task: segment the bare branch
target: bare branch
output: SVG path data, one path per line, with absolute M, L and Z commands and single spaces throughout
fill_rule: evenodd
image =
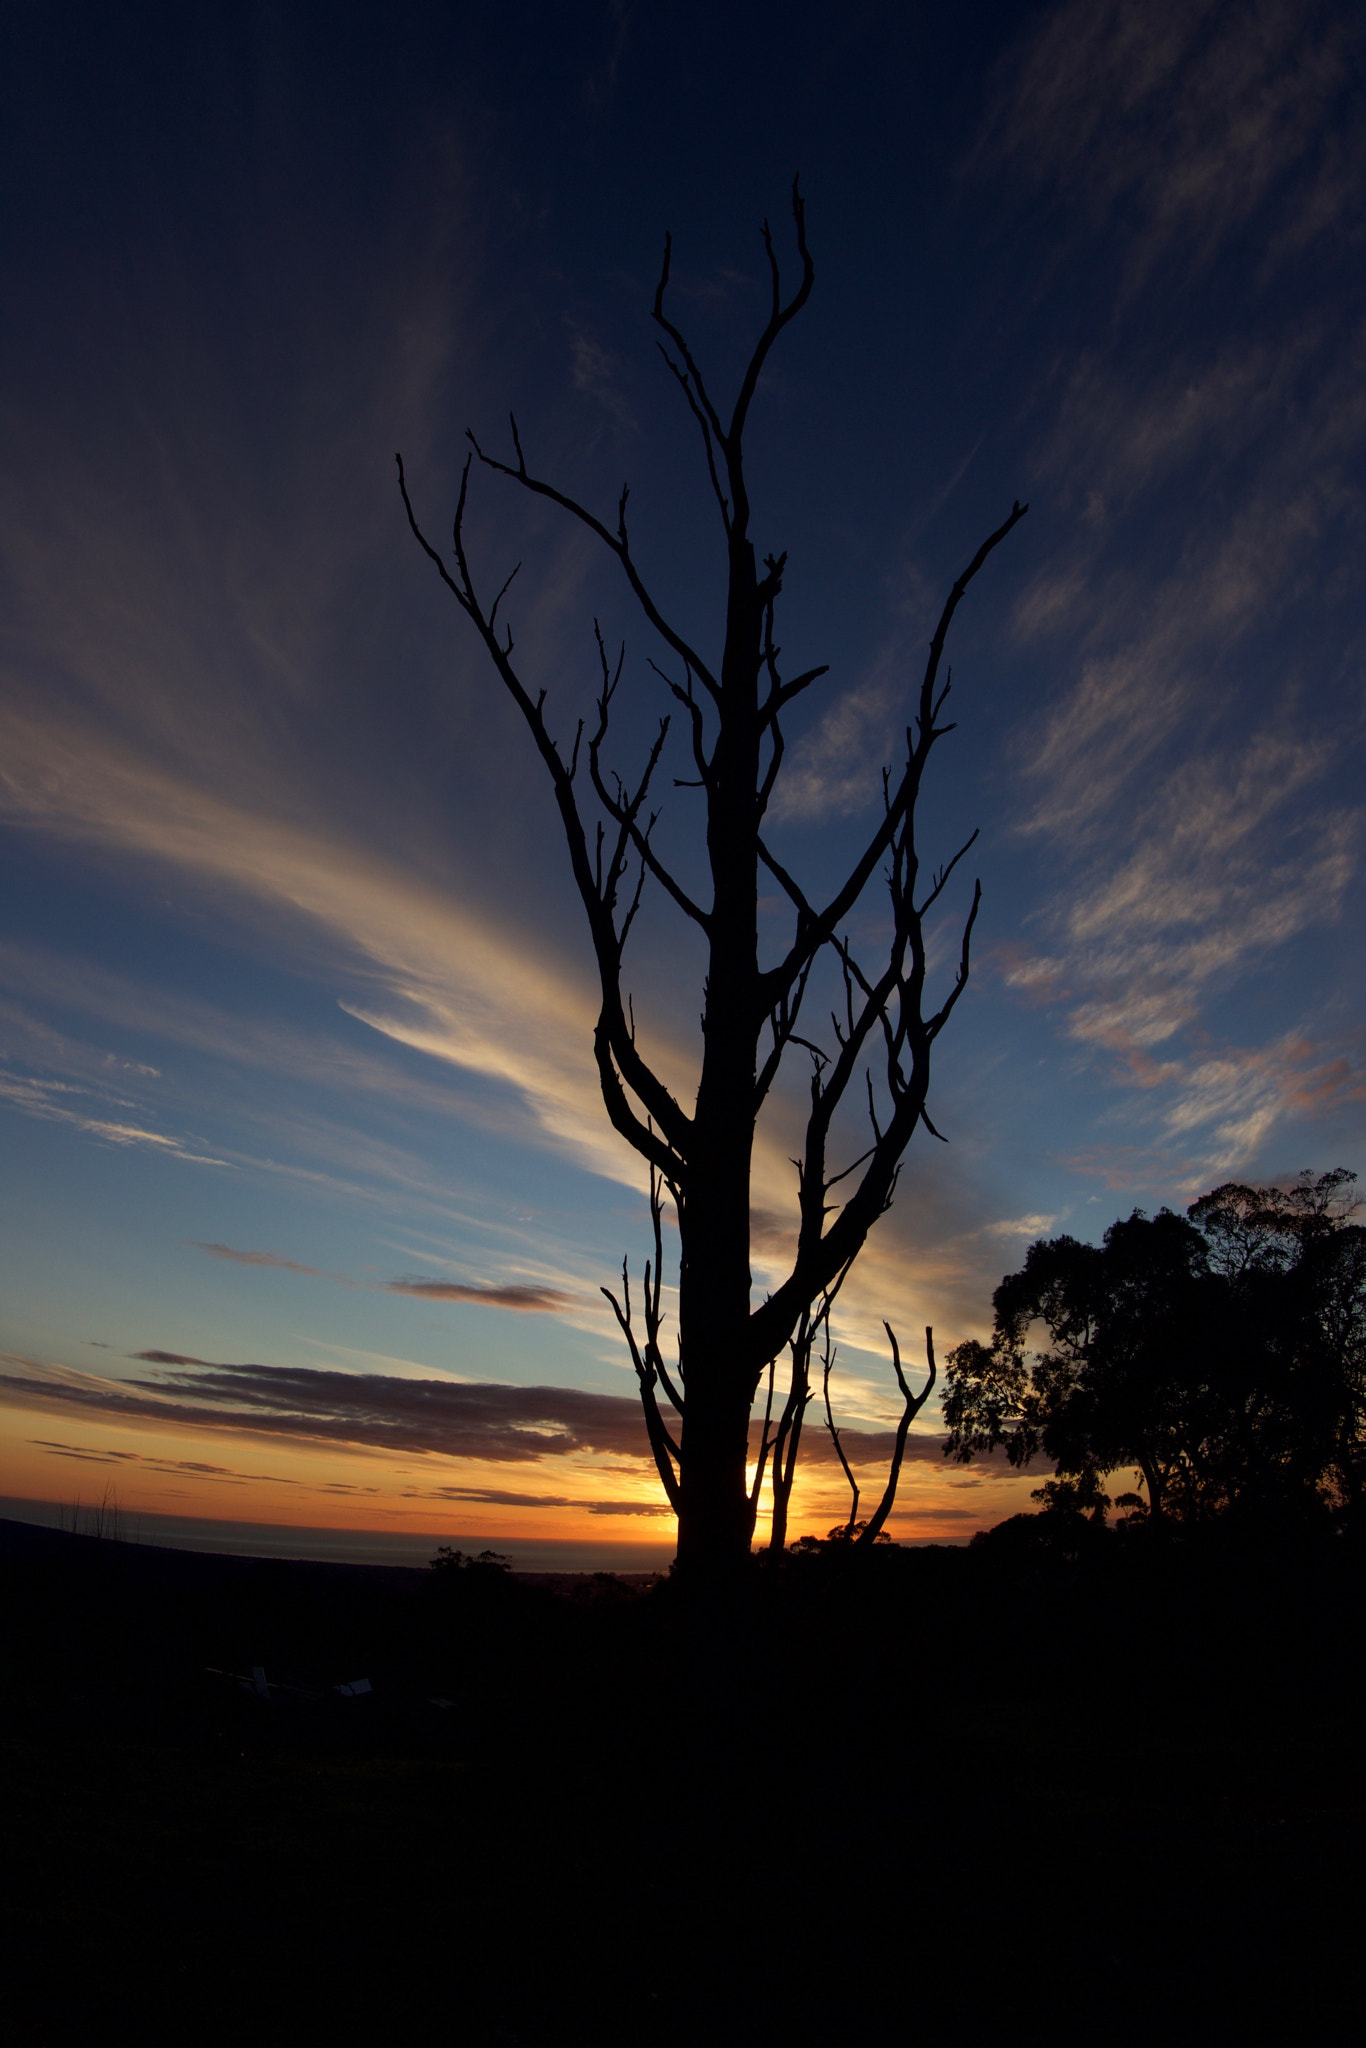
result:
M 762 229 L 771 264 L 772 298 L 770 317 L 747 366 L 734 407 L 728 434 L 718 437 L 727 456 L 734 507 L 734 528 L 744 534 L 748 524 L 748 500 L 739 466 L 739 451 L 748 415 L 764 365 L 781 331 L 797 316 L 809 298 L 814 281 L 814 265 L 806 240 L 805 212 L 798 179 L 793 180 L 791 206 L 802 273 L 801 283 L 785 307 L 781 301 L 781 284 L 767 223 Z
M 515 481 L 527 491 L 555 503 L 594 532 L 620 562 L 632 590 L 648 620 L 668 645 L 693 668 L 713 697 L 719 697 L 719 686 L 705 663 L 662 615 L 634 564 L 624 532 L 624 516 L 619 516 L 619 528 L 615 534 L 585 506 L 550 484 L 533 476 L 526 467 L 514 421 L 513 432 L 518 460 L 515 465 L 508 465 L 484 451 L 471 431 L 467 434 L 477 458 L 484 466 Z
M 544 693 L 533 700 L 513 665 L 510 654 L 475 594 L 463 534 L 470 463 L 464 466 L 452 537 L 457 569 L 454 577 L 420 529 L 407 490 L 401 457 L 397 457 L 401 495 L 415 536 L 476 629 L 503 684 L 521 712 L 550 775 L 569 850 L 573 876 L 586 912 L 599 970 L 602 1004 L 595 1039 L 595 1054 L 605 1101 L 613 1127 L 667 1178 L 680 1184 L 685 1181 L 691 1120 L 641 1056 L 626 1025 L 620 989 L 621 941 L 613 920 L 615 885 L 591 856 L 573 789 L 573 778 L 544 722 Z M 637 1096 L 660 1131 L 658 1136 L 631 1110 L 623 1083 Z
M 664 888 L 678 907 L 704 931 L 709 930 L 710 916 L 695 903 L 654 852 L 649 842 L 649 832 L 640 830 L 638 819 L 670 730 L 668 717 L 662 720 L 635 795 L 626 801 L 609 789 L 601 772 L 600 750 L 608 729 L 610 704 L 620 679 L 621 667 L 610 678 L 601 634 L 596 622 L 594 627 L 604 679 L 603 688 L 598 701 L 599 725 L 589 742 L 589 770 L 594 790 L 607 813 L 620 828 L 624 842 L 629 841 L 645 867 Z
M 685 338 L 664 313 L 664 301 L 670 277 L 672 242 L 671 235 L 666 234 L 661 272 L 652 309 L 652 317 L 673 342 L 683 361 L 696 393 L 698 402 L 704 413 L 711 433 L 718 444 L 724 446 L 726 437 L 720 418 L 710 398 L 704 381 Z
M 600 1288 L 611 1306 L 628 1345 L 637 1376 L 651 1449 L 659 1476 L 672 1509 L 677 1514 L 680 1505 L 679 1474 L 682 1453 L 663 1421 L 654 1392 L 656 1374 L 648 1360 L 643 1357 L 633 1330 L 627 1269 L 623 1262 L 623 1284 L 624 1306 L 606 1286 Z
M 934 878 L 930 893 L 920 905 L 916 915 L 922 919 L 938 899 L 951 876 L 961 860 L 976 842 L 981 834 L 978 827 Z
M 856 903 L 913 804 L 931 748 L 939 734 L 932 719 L 934 686 L 948 628 L 963 594 L 991 555 L 1029 510 L 1016 501 L 1008 518 L 985 540 L 953 586 L 936 627 L 921 688 L 921 712 L 918 736 L 909 748 L 907 765 L 897 790 L 886 807 L 884 819 L 840 889 L 821 911 L 799 919 L 797 936 L 784 961 L 762 976 L 759 998 L 765 1016 L 774 1007 L 781 989 L 791 984 L 805 962 L 829 940 Z
M 856 1524 L 860 1494 L 860 1490 L 842 1446 L 839 1432 L 834 1422 L 829 1393 L 829 1381 L 835 1353 L 832 1348 L 828 1312 L 825 1317 L 825 1331 L 823 1357 L 823 1391 L 826 1426 L 852 1494 L 852 1502 L 845 1534 L 852 1534 Z
M 750 1527 L 752 1532 L 755 1520 L 770 1448 L 770 1437 L 776 1360 L 769 1361 L 766 1403 L 761 1435 L 761 1441 L 749 1497 Z
M 664 345 L 659 344 L 660 354 L 671 372 L 679 383 L 701 430 L 710 482 L 721 513 L 724 529 L 729 537 L 731 529 L 730 504 L 721 486 L 715 460 L 715 448 L 712 427 L 706 412 L 696 396 L 691 375 L 672 358 Z
M 911 1423 L 924 1405 L 937 1381 L 932 1326 L 926 1326 L 927 1380 L 919 1395 L 914 1396 L 903 1372 L 898 1344 L 890 1323 L 883 1321 L 891 1347 L 894 1370 L 903 1399 L 903 1412 L 899 1422 L 886 1486 L 879 1506 L 857 1539 L 861 1545 L 870 1545 L 877 1540 L 894 1506 L 907 1438 Z
M 675 778 L 675 787 L 700 786 L 711 791 L 714 787 L 712 764 L 705 751 L 705 732 L 702 708 L 697 701 L 691 687 L 691 671 L 685 669 L 686 685 L 680 685 L 670 677 L 651 659 L 650 666 L 689 713 L 694 760 L 699 772 L 698 784 L 684 783 Z

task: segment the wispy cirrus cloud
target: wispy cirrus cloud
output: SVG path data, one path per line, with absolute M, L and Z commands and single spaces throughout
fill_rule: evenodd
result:
M 1197 1010 L 1203 989 L 1317 924 L 1332 924 L 1339 916 L 1356 869 L 1363 819 L 1359 809 L 1306 807 L 1302 799 L 1326 773 L 1330 746 L 1260 735 L 1234 755 L 1216 755 L 1177 766 L 1131 819 L 1123 858 L 1098 862 L 1074 881 L 1071 898 L 1054 913 L 1070 976 L 1088 992 L 1071 1014 L 1074 1035 L 1102 1042 L 1116 1032 L 1148 1046 L 1168 1037 Z
M 16 1075 L 0 1070 L 0 1100 L 40 1121 L 64 1123 L 100 1141 L 122 1148 L 144 1147 L 194 1164 L 224 1167 L 230 1163 L 223 1158 L 195 1149 L 193 1140 L 120 1118 L 93 1114 L 90 1106 L 79 1106 L 79 1098 L 92 1092 L 74 1085 L 31 1075 Z
M 1359 235 L 1366 189 L 1366 127 L 1346 110 L 1361 100 L 1362 25 L 1340 10 L 1265 0 L 1235 14 L 1202 0 L 1067 2 L 1026 32 L 1001 72 L 995 114 L 977 156 L 978 171 L 1021 175 L 1057 202 L 1058 263 L 1117 252 L 1110 325 L 1062 368 L 1038 414 L 1040 484 L 1071 519 L 1016 605 L 1017 644 L 1063 673 L 1042 713 L 1011 736 L 1017 827 L 1052 870 L 1032 918 L 1035 943 L 1016 947 L 1005 977 L 1024 999 L 1055 1007 L 1068 1037 L 1129 1093 L 1122 1113 L 1150 1127 L 1159 1176 L 1224 1172 L 1248 1159 L 1310 1097 L 1327 1107 L 1326 1080 L 1305 1091 L 1299 1070 L 1333 1072 L 1338 1108 L 1352 1100 L 1351 1057 L 1327 1019 L 1277 1013 L 1263 1045 L 1238 1042 L 1210 1020 L 1243 979 L 1350 914 L 1366 815 L 1346 765 L 1362 748 L 1358 630 L 1347 596 L 1355 588 L 1366 415 L 1357 316 L 1349 295 L 1263 287 L 1325 231 Z M 1236 291 L 1237 308 L 1226 321 L 1183 318 L 1197 271 L 1200 291 Z
M 1267 238 L 1272 251 L 1296 251 L 1350 218 L 1362 157 L 1361 130 L 1342 114 L 1360 100 L 1361 26 L 1341 11 L 1300 0 L 1257 0 L 1233 10 L 1200 0 L 1070 0 L 1029 31 L 1001 67 L 996 113 L 979 147 L 980 159 L 1006 163 L 1060 189 L 1097 221 L 1127 205 L 1142 223 L 1132 241 L 1130 268 L 1139 272 L 1174 244 L 1202 262 L 1261 212 L 1272 214 Z
M 85 732 L 77 738 L 39 720 L 13 715 L 1 721 L 10 750 L 6 807 L 14 821 L 64 837 L 103 843 L 172 868 L 188 881 L 215 882 L 324 932 L 388 991 L 379 1002 L 344 1004 L 349 1013 L 386 1035 L 518 1090 L 532 1106 L 546 1132 L 615 1177 L 628 1177 L 620 1148 L 604 1136 L 590 1051 L 595 1006 L 589 984 L 559 962 L 416 876 L 357 845 L 247 808 Z
M 574 388 L 592 400 L 619 429 L 634 429 L 636 422 L 625 393 L 621 365 L 600 339 L 580 323 L 571 320 L 568 324 L 571 378 Z
M 862 812 L 878 799 L 878 764 L 892 761 L 896 742 L 895 710 L 906 689 L 905 679 L 893 674 L 890 659 L 868 677 L 842 692 L 792 750 L 769 809 L 775 822 L 808 824 Z
M 380 1208 L 420 1206 L 457 1225 L 472 1221 L 470 1197 L 461 1202 L 455 1177 L 432 1166 L 421 1146 L 421 1135 L 445 1120 L 525 1142 L 542 1130 L 532 1111 L 510 1091 L 488 1091 L 447 1061 L 423 1071 L 393 1058 L 384 1039 L 364 1041 L 353 1027 L 307 1030 L 154 984 L 39 948 L 0 944 L 0 980 L 26 999 L 0 1003 L 0 1102 L 39 1120 L 127 1125 L 167 1140 L 186 1157 L 205 1152 L 250 1175 L 278 1178 Z M 54 1028 L 34 1011 L 39 1003 L 92 1021 L 95 1031 L 159 1048 L 160 1067 Z M 496 1232 L 510 1227 L 479 1193 L 479 1227 Z M 207 1113 L 215 1115 L 215 1139 L 207 1148 L 189 1125 Z
M 1194 1195 L 1231 1172 L 1239 1171 L 1271 1141 L 1281 1125 L 1331 1120 L 1341 1128 L 1366 1136 L 1366 1059 L 1359 1032 L 1350 1043 L 1318 1043 L 1291 1032 L 1263 1046 L 1223 1045 L 1216 1051 L 1186 1053 L 1160 1061 L 1128 1048 L 1123 1059 L 1123 1079 L 1135 1093 L 1125 1104 L 1125 1125 L 1148 1133 L 1146 1144 L 1118 1137 L 1062 1154 L 1059 1162 L 1114 1189 L 1161 1185 Z
M 1042 1236 L 1052 1229 L 1059 1219 L 1055 1214 L 1034 1213 L 1010 1219 L 1003 1219 L 983 1226 L 983 1235 L 994 1238 L 1034 1238 Z
M 358 974 L 378 992 L 367 1002 L 344 999 L 341 1008 L 388 1039 L 430 1055 L 444 1065 L 505 1084 L 524 1102 L 535 1135 L 599 1174 L 638 1190 L 638 1162 L 605 1119 L 591 1048 L 598 1001 L 591 982 L 508 920 L 486 917 L 452 893 L 344 839 L 257 812 L 107 748 L 101 738 L 17 721 L 9 796 L 10 814 L 36 830 L 106 845 L 150 861 L 189 884 L 212 882 L 331 941 L 337 978 Z M 298 1153 L 330 1156 L 343 1171 L 338 1186 L 365 1192 L 356 1166 L 369 1158 L 374 1173 L 435 1201 L 443 1191 L 409 1156 L 387 1155 L 377 1141 L 321 1124 L 297 1107 L 290 1110 L 296 1157 L 235 1150 L 232 1163 L 308 1178 Z M 754 1201 L 795 1221 L 795 1179 L 784 1103 L 776 1098 L 755 1150 Z M 278 1054 L 301 1077 L 308 1072 L 309 1048 L 303 1034 L 265 1034 L 259 1048 L 247 1029 L 244 1055 L 268 1062 Z M 656 1029 L 650 1048 L 668 1080 L 686 1102 L 691 1054 Z M 189 1004 L 183 1027 L 207 1049 L 232 1048 L 232 1022 Z M 900 1314 L 905 1277 L 890 1259 L 881 1313 Z M 347 1055 L 336 1068 L 323 1048 L 315 1072 L 347 1086 Z M 542 1298 L 537 1305 L 566 1313 L 571 1305 Z M 418 1082 L 419 1101 L 435 1100 L 436 1090 Z M 50 962 L 46 985 L 67 985 Z M 533 1298 L 516 1295 L 503 1304 L 530 1308 Z
M 1001 956 L 1005 980 L 1026 999 L 1058 1007 L 1071 1040 L 1106 1057 L 1115 1076 L 1144 1090 L 1162 1089 L 1170 1102 L 1164 1120 L 1173 1132 L 1211 1125 L 1205 1171 L 1223 1171 L 1250 1155 L 1284 1111 L 1351 1099 L 1350 1059 L 1310 1019 L 1259 1049 L 1233 1045 L 1211 1058 L 1205 1018 L 1249 973 L 1266 968 L 1290 945 L 1340 925 L 1353 904 L 1364 822 L 1360 805 L 1324 802 L 1320 792 L 1342 755 L 1326 738 L 1300 741 L 1264 733 L 1238 748 L 1214 750 L 1176 766 L 1125 817 L 1112 796 L 1111 821 L 1121 824 L 1122 849 L 1096 848 L 1085 862 L 1058 831 L 1067 879 L 1039 919 L 1048 937 L 1044 949 L 1016 946 Z M 1221 1112 L 1216 1098 L 1232 1089 L 1242 1098 L 1246 1112 L 1235 1118 Z M 1307 1070 L 1323 1071 L 1308 1093 L 1301 1079 Z
M 1050 912 L 1056 946 L 1043 954 L 1018 949 L 1003 971 L 1023 996 L 1061 1006 L 1069 1037 L 1109 1059 L 1112 1073 L 1134 1089 L 1159 1092 L 1164 1106 L 1136 1110 L 1186 1142 L 1202 1130 L 1196 1173 L 1226 1171 L 1251 1155 L 1283 1114 L 1354 1100 L 1357 1070 L 1344 1049 L 1300 1028 L 1259 1048 L 1189 1044 L 1208 1006 L 1245 974 L 1315 927 L 1330 928 L 1341 919 L 1356 875 L 1363 822 L 1359 809 L 1305 805 L 1304 799 L 1326 772 L 1329 748 L 1260 735 L 1233 758 L 1216 756 L 1178 766 L 1132 819 L 1126 858 L 1081 872 Z
M 860 676 L 842 688 L 839 677 L 826 677 L 813 688 L 830 698 L 813 723 L 788 749 L 770 806 L 770 817 L 779 825 L 810 825 L 857 814 L 875 807 L 881 800 L 880 771 L 904 759 L 907 710 L 919 685 L 929 633 L 947 592 L 933 586 L 918 562 L 907 557 L 890 591 L 897 622 Z M 920 526 L 926 526 L 960 481 L 977 451 L 974 447 L 922 516 Z

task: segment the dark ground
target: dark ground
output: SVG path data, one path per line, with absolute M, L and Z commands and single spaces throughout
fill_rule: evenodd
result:
M 1363 1559 L 1343 1540 L 1163 1548 L 1113 1536 L 1070 1553 L 1006 1539 L 963 1550 L 827 1551 L 755 1580 L 722 1619 L 691 1614 L 677 1589 L 557 1582 L 205 1557 L 0 1523 L 6 2038 L 17 2045 L 131 2037 L 146 2041 L 720 2042 L 1326 2040 L 1356 2032 L 1363 1988 Z M 276 1689 L 266 1701 L 223 1676 L 260 1665 Z M 370 1695 L 341 1699 L 327 1688 L 363 1676 Z

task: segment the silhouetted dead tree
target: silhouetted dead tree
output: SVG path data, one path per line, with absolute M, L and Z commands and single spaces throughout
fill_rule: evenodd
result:
M 777 339 L 806 305 L 815 276 L 797 186 L 791 198 L 801 280 L 785 299 L 771 231 L 762 229 L 770 282 L 770 308 L 727 421 L 718 409 L 687 340 L 665 308 L 672 249 L 668 237 L 653 309 L 665 358 L 697 423 L 727 553 L 726 623 L 719 659 L 705 654 L 664 617 L 632 554 L 624 487 L 612 525 L 530 469 L 514 418 L 511 461 L 487 453 L 473 437 L 461 479 L 448 561 L 419 528 L 399 459 L 399 483 L 413 532 L 474 629 L 527 725 L 549 777 L 595 952 L 602 997 L 593 1050 L 609 1120 L 650 1167 L 654 1245 L 637 1332 L 628 1287 L 612 1303 L 635 1363 L 655 1465 L 678 1519 L 679 1567 L 700 1574 L 731 1569 L 749 1553 L 758 1495 L 746 1479 L 751 1411 L 757 1390 L 785 1349 L 799 1365 L 771 1444 L 766 1420 L 760 1458 L 772 1461 L 775 1511 L 785 1521 L 809 1385 L 810 1343 L 873 1225 L 891 1203 L 903 1153 L 926 1114 L 932 1049 L 965 988 L 981 887 L 974 886 L 952 984 L 942 1002 L 927 1010 L 925 924 L 977 833 L 922 885 L 915 831 L 916 805 L 933 749 L 953 726 L 941 722 L 950 681 L 940 679 L 946 635 L 965 590 L 1027 509 L 1017 503 L 952 585 L 932 639 L 900 773 L 884 771 L 882 817 L 840 888 L 815 904 L 766 842 L 763 827 L 784 760 L 783 713 L 828 671 L 824 664 L 785 677 L 774 626 L 787 555 L 756 556 L 743 444 L 759 379 Z M 631 784 L 607 773 L 602 757 L 625 654 L 613 661 L 595 625 L 601 683 L 592 731 L 581 721 L 566 758 L 544 719 L 546 692 L 524 680 L 501 610 L 512 576 L 488 603 L 475 586 L 464 530 L 474 464 L 557 506 L 589 530 L 617 561 L 639 607 L 682 673 L 664 678 L 685 719 L 695 777 L 705 796 L 710 902 L 697 902 L 654 849 L 651 792 L 671 724 L 663 717 L 639 778 Z M 641 1053 L 622 977 L 623 953 L 649 877 L 703 936 L 707 952 L 701 1068 L 691 1111 L 678 1101 Z M 809 1108 L 798 1174 L 797 1241 L 790 1272 L 760 1307 L 750 1308 L 750 1174 L 756 1121 L 792 1046 L 810 1058 Z M 680 1236 L 677 1381 L 666 1372 L 659 1344 L 662 1192 L 674 1203 Z M 893 932 L 884 965 L 866 972 L 842 932 L 880 869 L 889 889 Z M 831 958 L 843 994 L 827 1048 L 797 1030 L 815 965 Z M 831 1170 L 832 1122 L 850 1087 L 866 1092 L 872 1140 L 853 1163 Z M 760 965 L 757 908 L 761 869 L 776 882 L 792 908 L 791 938 L 779 959 Z M 580 802 L 584 769 L 600 814 L 591 830 Z M 660 1394 L 679 1420 L 665 1422 Z
M 822 1384 L 826 1429 L 852 1495 L 850 1512 L 843 1530 L 831 1534 L 862 1546 L 874 1544 L 881 1535 L 895 1503 L 910 1425 L 933 1390 L 937 1376 L 932 1327 L 926 1326 L 927 1380 L 918 1395 L 913 1392 L 904 1374 L 898 1342 L 890 1323 L 883 1322 L 891 1349 L 894 1372 L 904 1402 L 879 1508 L 869 1520 L 860 1524 L 858 1514 L 861 1491 L 843 1447 L 830 1401 L 830 1377 L 836 1355 L 829 1328 L 829 1301 L 823 1302 L 818 1322 L 823 1325 Z M 774 1547 L 781 1548 L 775 1513 Z M 803 1375 L 804 1386 L 809 1379 L 809 1363 Z M 786 1516 L 784 1512 L 783 1535 L 785 1539 Z M 798 1378 L 794 1367 L 793 1386 Z
M 838 1428 L 834 1420 L 830 1397 L 830 1378 L 835 1356 L 827 1315 L 824 1319 L 824 1332 L 822 1362 L 822 1391 L 827 1431 L 851 1493 L 850 1512 L 842 1533 L 845 1538 L 852 1538 L 857 1530 L 860 1489 L 841 1442 Z
M 897 1340 L 890 1324 L 884 1323 L 891 1348 L 894 1371 L 903 1400 L 903 1412 L 899 1421 L 887 1479 L 879 1506 L 862 1531 L 859 1540 L 864 1543 L 875 1543 L 883 1530 L 895 1501 L 910 1426 L 933 1390 L 937 1376 L 932 1327 L 926 1325 L 927 1378 L 919 1394 L 914 1394 L 904 1374 Z

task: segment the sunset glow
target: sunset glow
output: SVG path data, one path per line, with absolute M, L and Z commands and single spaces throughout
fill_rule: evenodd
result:
M 920 1377 L 926 1324 L 940 1351 L 990 1329 L 992 1289 L 1042 1234 L 1096 1239 L 1121 1212 L 1183 1206 L 1218 1181 L 1366 1163 L 1361 914 L 1361 282 L 1355 253 L 1366 168 L 1349 84 L 1356 29 L 1328 24 L 1322 65 L 1300 65 L 1294 10 L 1272 11 L 1254 52 L 1218 23 L 1142 32 L 1124 11 L 1062 4 L 988 13 L 971 59 L 907 17 L 878 49 L 797 37 L 762 108 L 716 77 L 714 38 L 682 51 L 650 9 L 550 10 L 531 48 L 510 11 L 469 39 L 455 9 L 357 17 L 341 57 L 321 16 L 220 36 L 188 9 L 154 48 L 110 10 L 77 49 L 35 25 L 4 149 L 18 208 L 3 336 L 0 705 L 0 1127 L 4 1165 L 0 1514 L 56 1521 L 106 1497 L 151 1540 L 226 1544 L 267 1526 L 287 1549 L 420 1562 L 439 1543 L 498 1548 L 531 1567 L 666 1569 L 674 1537 L 605 1286 L 650 1255 L 644 1169 L 608 1124 L 593 1057 L 596 975 L 542 766 L 462 618 L 413 544 L 394 483 L 393 451 L 444 539 L 472 426 L 501 451 L 511 408 L 542 472 L 614 517 L 625 476 L 640 555 L 701 642 L 719 641 L 722 574 L 693 420 L 656 353 L 648 316 L 666 228 L 690 330 L 727 377 L 770 287 L 759 230 L 801 168 L 818 283 L 756 403 L 753 464 L 761 545 L 787 551 L 792 665 L 831 664 L 794 716 L 772 840 L 814 895 L 864 841 L 944 593 L 1016 498 L 1032 508 L 953 626 L 953 731 L 924 798 L 934 863 L 982 828 L 934 938 L 930 972 L 949 985 L 974 874 L 984 890 L 971 983 L 935 1055 L 932 1136 L 917 1131 L 893 1202 L 837 1303 L 831 1401 L 867 1505 L 879 1496 L 900 1407 L 883 1320 Z M 593 627 L 626 646 L 618 761 L 636 763 L 672 702 L 615 570 L 576 530 L 476 474 L 468 530 L 491 587 L 522 562 L 507 601 L 520 657 L 566 750 L 598 687 Z M 696 1090 L 702 954 L 660 890 L 646 891 L 627 963 L 641 1045 L 683 1102 Z M 946 1462 L 935 1401 L 915 1421 L 890 1536 L 954 1544 L 1026 1507 L 1040 1473 Z M 806 1072 L 795 1054 L 758 1130 L 752 1193 L 755 1303 L 791 1262 Z M 788 1533 L 827 1533 L 850 1503 L 816 1400 Z M 701 876 L 700 818 L 679 728 L 658 833 L 685 875 Z M 852 934 L 876 950 L 886 901 L 870 891 Z M 866 1141 L 862 1099 L 837 1134 L 850 1160 Z M 783 943 L 778 895 L 760 902 L 761 945 Z M 711 147 L 726 93 L 734 152 Z M 665 1218 L 666 1310 L 678 1236 Z

